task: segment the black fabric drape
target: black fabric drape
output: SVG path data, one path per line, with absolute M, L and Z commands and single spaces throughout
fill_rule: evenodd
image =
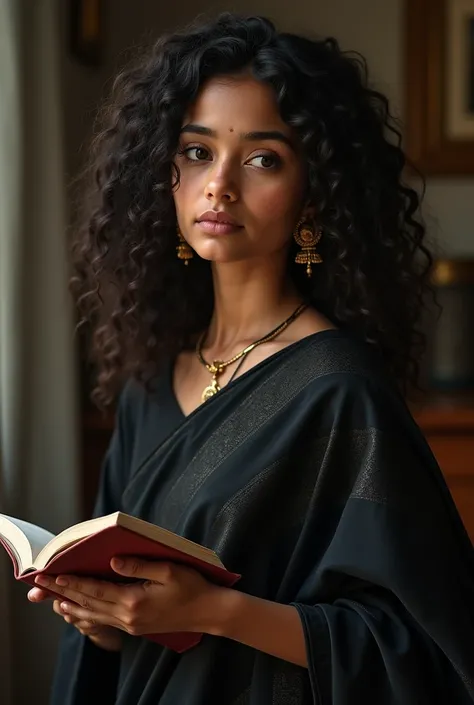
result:
M 103 513 L 122 509 L 216 549 L 227 567 L 244 575 L 237 588 L 266 599 L 294 605 L 301 616 L 310 668 L 303 669 L 228 640 L 205 636 L 200 646 L 179 656 L 144 639 L 126 636 L 121 655 L 105 654 L 68 628 L 56 674 L 52 705 L 157 705 L 393 705 L 462 705 L 474 702 L 474 562 L 472 549 L 434 459 L 398 393 L 390 385 L 375 354 L 340 331 L 311 335 L 254 367 L 185 419 L 173 395 L 169 375 L 163 375 L 152 395 L 130 383 L 121 401 L 118 426 L 104 469 L 97 511 Z

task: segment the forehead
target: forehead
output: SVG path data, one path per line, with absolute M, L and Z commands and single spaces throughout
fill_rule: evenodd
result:
M 230 130 L 244 133 L 259 129 L 278 129 L 289 134 L 291 130 L 284 122 L 280 116 L 275 95 L 271 87 L 258 81 L 250 76 L 239 76 L 237 77 L 221 77 L 212 79 L 203 86 L 196 100 L 190 107 L 186 115 L 184 123 L 191 122 L 201 124 L 217 131 Z

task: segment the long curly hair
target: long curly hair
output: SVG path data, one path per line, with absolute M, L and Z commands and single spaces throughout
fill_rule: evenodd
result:
M 196 257 L 186 269 L 176 255 L 177 235 L 173 190 L 179 182 L 179 174 L 173 165 L 184 115 L 205 82 L 215 76 L 248 72 L 274 89 L 282 119 L 295 130 L 300 139 L 307 166 L 308 197 L 316 212 L 323 234 L 320 249 L 324 262 L 308 282 L 303 267 L 294 264 L 295 242 L 289 254 L 288 268 L 301 294 L 338 326 L 344 327 L 378 348 L 395 378 L 404 386 L 415 384 L 424 343 L 420 322 L 432 259 L 425 242 L 425 229 L 418 214 L 420 199 L 416 191 L 403 182 L 406 160 L 401 147 L 401 136 L 384 95 L 369 86 L 365 61 L 359 54 L 342 52 L 334 38 L 315 41 L 288 33 L 279 33 L 268 19 L 222 14 L 215 20 L 160 38 L 148 53 L 118 76 L 103 114 L 103 125 L 93 144 L 91 163 L 87 171 L 89 185 L 75 233 L 73 248 L 75 272 L 71 285 L 79 306 L 81 322 L 89 324 L 89 342 L 97 372 L 93 397 L 99 405 L 111 402 L 123 378 L 133 376 L 147 383 L 164 361 L 192 344 L 198 334 L 208 325 L 213 309 L 211 263 Z

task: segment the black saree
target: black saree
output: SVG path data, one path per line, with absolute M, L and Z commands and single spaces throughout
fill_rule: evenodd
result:
M 214 548 L 229 569 L 243 574 L 237 588 L 260 597 L 295 606 L 301 617 L 307 648 L 309 669 L 298 667 L 231 641 L 205 635 L 200 645 L 180 656 L 142 638 L 127 635 L 121 655 L 104 653 L 69 626 L 63 640 L 52 699 L 52 705 L 355 705 L 463 705 L 474 702 L 474 553 L 435 461 L 398 393 L 389 383 L 374 352 L 340 331 L 312 335 L 258 364 L 185 419 L 178 407 L 167 375 L 161 377 L 152 395 L 130 383 L 122 396 L 118 424 L 103 472 L 97 514 L 122 509 Z

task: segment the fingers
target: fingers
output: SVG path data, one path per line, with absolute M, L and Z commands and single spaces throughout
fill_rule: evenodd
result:
M 113 604 L 119 601 L 121 594 L 120 588 L 111 583 L 104 581 L 90 579 L 86 579 L 73 576 L 58 576 L 55 580 L 46 576 L 39 576 L 34 580 L 41 586 L 46 587 L 63 596 L 68 600 L 74 602 L 88 610 L 105 613 L 109 613 L 113 608 Z
M 101 626 L 97 625 L 92 622 L 85 620 L 80 620 L 76 622 L 75 621 L 74 625 L 82 635 L 87 636 L 96 636 L 100 632 Z
M 62 609 L 60 600 L 54 600 L 53 607 L 54 612 L 63 618 L 68 623 L 77 628 L 79 632 L 85 636 L 95 636 L 99 631 L 99 626 L 92 621 L 78 618 L 71 614 L 68 614 Z
M 53 603 L 53 611 L 64 619 L 67 623 L 74 624 L 78 621 L 77 618 L 70 614 L 67 614 L 65 610 L 60 606 L 64 603 L 60 600 L 55 599 Z
M 105 627 L 111 627 L 122 628 L 122 624 L 117 618 L 112 615 L 108 615 L 94 612 L 83 608 L 76 604 L 67 602 L 60 602 L 60 607 L 61 613 L 65 621 L 76 626 L 82 623 L 81 630 L 88 635 L 94 634 Z
M 32 602 L 37 602 L 35 603 L 41 602 L 47 599 L 52 599 L 52 596 L 46 591 L 38 587 L 35 587 L 30 590 L 27 595 L 28 599 Z
M 61 616 L 63 616 L 63 613 L 60 606 L 60 601 L 55 599 L 53 602 L 53 611 L 57 614 Z
M 172 563 L 153 561 L 148 561 L 136 558 L 113 558 L 111 562 L 111 566 L 115 572 L 121 575 L 139 579 L 162 583 L 169 582 L 173 575 L 174 567 Z

